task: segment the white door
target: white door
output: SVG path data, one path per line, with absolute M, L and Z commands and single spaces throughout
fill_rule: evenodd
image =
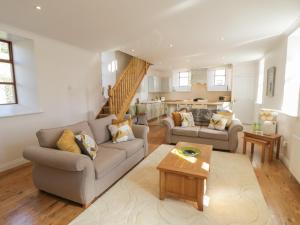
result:
M 247 124 L 252 124 L 253 122 L 254 115 L 255 95 L 255 84 L 256 78 L 253 76 L 233 76 L 232 85 L 232 94 L 233 104 L 232 109 L 238 119 L 240 119 L 242 123 Z

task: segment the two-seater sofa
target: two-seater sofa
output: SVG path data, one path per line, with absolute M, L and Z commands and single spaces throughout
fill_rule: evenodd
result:
M 213 145 L 213 149 L 226 150 L 232 152 L 236 152 L 238 145 L 238 132 L 242 131 L 243 127 L 239 119 L 233 119 L 230 125 L 226 130 L 222 131 L 210 129 L 206 126 L 183 127 L 175 126 L 172 117 L 168 117 L 163 120 L 163 124 L 167 126 L 166 133 L 166 142 L 170 144 L 175 144 L 180 141 L 205 144 Z
M 126 142 L 117 143 L 113 144 L 107 127 L 116 117 L 112 115 L 107 117 L 87 122 L 82 122 L 68 126 L 50 129 L 43 129 L 37 132 L 37 136 L 40 146 L 35 146 L 24 148 L 23 157 L 33 162 L 33 179 L 35 186 L 39 189 L 47 192 L 73 201 L 81 204 L 87 206 L 92 202 L 94 198 L 102 193 L 128 171 L 133 167 L 147 155 L 148 147 L 147 139 L 148 127 L 141 125 L 133 125 L 132 128 L 136 139 Z M 84 132 L 94 138 L 97 143 L 99 148 L 96 159 L 92 160 L 86 155 L 61 151 L 56 148 L 56 143 L 64 129 L 70 129 L 75 133 Z

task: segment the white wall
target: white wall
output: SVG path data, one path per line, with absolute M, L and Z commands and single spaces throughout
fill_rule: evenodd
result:
M 39 36 L 38 35 L 1 24 L 0 30 L 21 36 L 27 38 L 32 39 L 34 44 L 34 54 L 36 65 L 37 83 L 38 89 L 37 91 L 42 113 L 11 117 L 4 118 L 0 118 L 0 171 L 8 169 L 24 162 L 22 155 L 23 148 L 28 145 L 38 144 L 35 134 L 38 129 L 44 128 L 48 128 L 65 125 L 88 119 L 89 115 L 92 118 L 98 109 L 101 94 L 100 81 L 100 63 L 98 53 L 91 52 L 54 40 Z
M 254 108 L 253 106 L 255 102 L 256 92 L 257 87 L 256 83 L 258 75 L 258 61 L 249 61 L 251 62 L 246 62 L 235 64 L 233 65 L 232 86 L 232 99 L 234 103 L 232 108 L 237 117 L 244 123 L 248 124 L 252 124 L 254 115 Z
M 256 105 L 256 112 L 261 108 L 267 108 L 281 110 L 284 88 L 284 82 L 285 70 L 287 47 L 287 35 L 284 35 L 278 44 L 271 49 L 265 56 L 265 66 L 264 81 L 263 100 L 263 104 L 259 105 Z M 300 155 L 296 154 L 295 150 L 299 150 L 296 139 L 300 139 L 300 121 L 299 117 L 297 118 L 288 116 L 284 114 L 280 113 L 278 120 L 278 133 L 283 135 L 283 143 L 287 142 L 287 146 L 282 146 L 281 155 L 281 159 L 289 169 L 296 166 L 293 163 L 299 164 L 300 160 Z M 270 97 L 266 96 L 267 69 L 273 66 L 277 67 L 276 68 L 275 89 L 274 97 Z M 293 171 L 294 176 L 300 181 L 300 171 Z M 291 160 L 294 156 L 299 158 Z

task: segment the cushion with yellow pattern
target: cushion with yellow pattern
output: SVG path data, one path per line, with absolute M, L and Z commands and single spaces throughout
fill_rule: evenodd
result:
M 223 118 L 227 119 L 226 127 L 229 127 L 231 124 L 234 114 L 232 112 L 226 111 L 221 111 L 217 112 L 218 115 L 222 115 Z
M 98 147 L 94 139 L 85 133 L 83 132 L 81 132 L 81 133 L 75 136 L 75 140 L 79 147 L 80 147 L 81 153 L 88 156 L 93 160 L 96 158 L 97 150 L 98 152 Z
M 61 136 L 57 142 L 56 144 L 59 150 L 66 151 L 74 153 L 78 153 L 80 154 L 81 152 L 79 147 L 75 141 L 75 136 L 72 130 L 68 129 L 64 130 Z
M 223 118 L 222 115 L 214 114 L 213 113 L 212 119 L 211 117 L 210 123 L 208 127 L 210 129 L 214 129 L 222 131 L 224 131 L 226 127 L 227 121 L 227 119 Z
M 110 125 L 108 127 L 112 137 L 112 142 L 115 143 L 123 142 L 128 141 L 135 139 L 132 129 L 130 125 L 130 121 L 129 120 L 125 120 L 125 121 Z

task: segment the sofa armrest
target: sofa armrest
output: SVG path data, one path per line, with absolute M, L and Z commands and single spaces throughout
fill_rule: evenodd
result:
M 132 125 L 132 129 L 135 137 L 138 138 L 144 139 L 145 145 L 145 156 L 148 155 L 148 137 L 149 127 L 144 125 L 134 125 L 136 124 Z
M 240 132 L 244 129 L 242 124 L 240 120 L 236 119 L 234 119 L 229 127 L 228 131 L 229 141 L 229 145 L 232 152 L 236 152 L 236 150 L 238 146 L 238 132 Z
M 172 118 L 168 116 L 169 117 L 164 118 L 162 121 L 162 123 L 168 127 L 168 129 L 171 129 L 175 127 L 175 126 L 174 122 Z
M 31 147 L 26 147 L 23 152 L 23 157 L 37 164 L 57 169 L 59 169 L 67 171 L 81 171 L 85 169 L 90 169 L 94 170 L 92 161 L 91 160 L 88 156 L 80 154 L 77 154 L 73 153 L 49 148 L 45 148 L 37 146 L 29 146 Z
M 171 140 L 172 130 L 175 126 L 174 122 L 172 118 L 168 116 L 169 117 L 164 118 L 162 121 L 162 122 L 166 127 L 167 128 L 166 131 L 165 135 L 166 137 L 166 142 L 169 144 L 171 144 Z

